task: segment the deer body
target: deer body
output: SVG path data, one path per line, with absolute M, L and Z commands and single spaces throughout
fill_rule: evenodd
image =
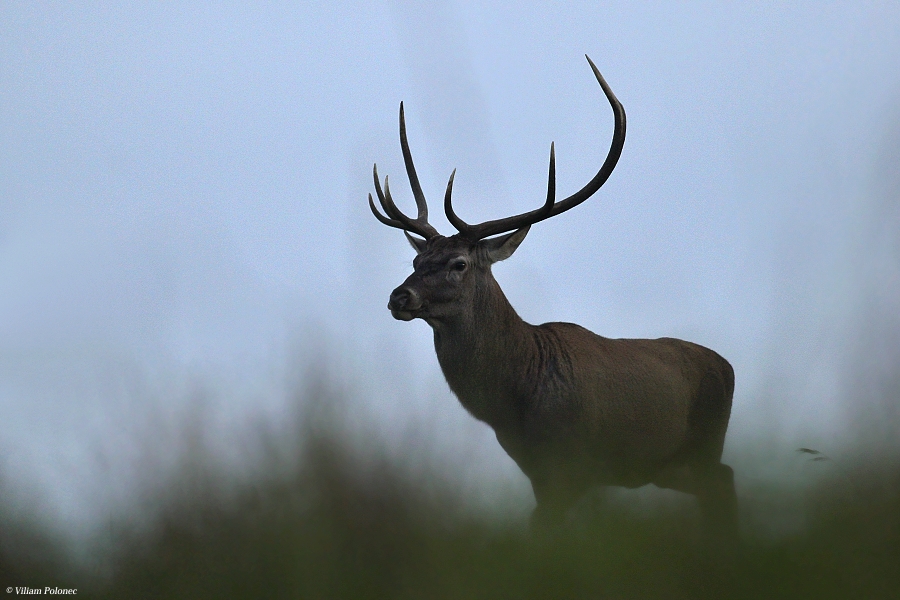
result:
M 451 205 L 452 175 L 445 196 L 445 211 L 460 233 L 444 238 L 427 223 L 427 208 L 409 153 L 401 104 L 401 143 L 411 184 L 420 214 L 413 220 L 395 208 L 386 179 L 384 191 L 375 172 L 376 191 L 387 218 L 380 214 L 369 196 L 371 210 L 383 223 L 422 235 L 423 239 L 407 236 L 417 253 L 413 274 L 392 293 L 388 306 L 397 320 L 423 319 L 433 328 L 436 355 L 451 390 L 470 413 L 493 428 L 502 447 L 531 480 L 537 502 L 534 518 L 536 524 L 558 522 L 585 491 L 596 485 L 636 487 L 651 483 L 697 495 L 709 525 L 732 536 L 736 529 L 736 507 L 732 469 L 720 463 L 735 382 L 732 368 L 721 356 L 702 346 L 676 339 L 608 339 L 571 323 L 548 323 L 536 326 L 524 322 L 511 306 L 491 273 L 491 264 L 511 256 L 534 223 L 574 207 L 595 192 L 611 173 L 624 141 L 624 112 L 592 62 L 591 65 L 617 116 L 613 146 L 601 170 L 584 189 L 557 204 L 555 200 L 555 161 L 552 147 L 547 201 L 542 208 L 517 216 L 470 226 L 454 215 Z

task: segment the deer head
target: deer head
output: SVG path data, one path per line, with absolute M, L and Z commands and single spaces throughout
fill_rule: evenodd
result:
M 597 80 L 611 105 L 615 119 L 613 139 L 606 159 L 596 175 L 579 191 L 560 201 L 556 202 L 555 161 L 554 147 L 551 142 L 548 185 L 546 201 L 540 208 L 518 215 L 471 225 L 462 220 L 453 210 L 451 197 L 455 171 L 451 174 L 444 197 L 444 207 L 447 218 L 459 233 L 444 238 L 428 221 L 428 207 L 417 176 L 407 139 L 403 104 L 400 105 L 400 141 L 407 173 L 418 210 L 416 219 L 410 218 L 397 208 L 392 198 L 387 176 L 382 187 L 376 165 L 373 169 L 375 188 L 384 215 L 376 207 L 369 193 L 369 206 L 376 218 L 386 225 L 402 230 L 417 253 L 414 263 L 414 273 L 399 287 L 392 292 L 388 306 L 395 318 L 402 320 L 422 318 L 433 325 L 454 312 L 456 306 L 491 284 L 490 265 L 510 257 L 525 237 L 531 225 L 567 211 L 588 199 L 603 185 L 611 174 L 620 156 L 625 138 L 625 114 L 623 108 L 590 58 L 586 56 Z

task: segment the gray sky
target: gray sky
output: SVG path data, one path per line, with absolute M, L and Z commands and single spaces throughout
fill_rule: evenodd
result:
M 458 167 L 454 195 L 459 214 L 471 222 L 529 210 L 543 202 L 550 141 L 556 143 L 559 194 L 568 195 L 590 179 L 605 155 L 612 129 L 612 114 L 582 55 L 590 54 L 628 111 L 628 136 L 620 165 L 599 194 L 570 213 L 534 227 L 519 252 L 494 272 L 515 307 L 529 322 L 573 321 L 609 337 L 682 337 L 712 347 L 733 362 L 738 382 L 728 450 L 776 434 L 790 447 L 830 442 L 846 426 L 848 375 L 882 322 L 898 305 L 898 163 L 900 134 L 900 7 L 894 3 L 518 3 L 342 3 L 333 7 L 271 3 L 250 8 L 148 3 L 116 8 L 5 2 L 0 9 L 0 442 L 6 479 L 42 498 L 47 509 L 74 523 L 102 511 L 142 475 L 144 453 L 170 449 L 166 432 L 198 397 L 204 398 L 211 433 L 239 457 L 242 427 L 282 416 L 307 363 L 324 355 L 368 405 L 361 419 L 388 433 L 424 422 L 446 440 L 443 448 L 494 465 L 517 486 L 523 481 L 484 427 L 472 422 L 443 385 L 426 324 L 394 322 L 385 307 L 388 293 L 408 275 L 412 254 L 401 233 L 378 224 L 366 207 L 373 161 L 392 178 L 398 203 L 411 207 L 399 146 L 396 110 L 405 100 L 410 142 L 438 230 L 452 232 L 439 210 L 446 178 Z

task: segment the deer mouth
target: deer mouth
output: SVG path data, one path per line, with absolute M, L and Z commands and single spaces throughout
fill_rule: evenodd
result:
M 418 316 L 419 311 L 399 310 L 391 308 L 390 310 L 393 317 L 398 320 L 405 321 L 410 321 L 414 319 Z

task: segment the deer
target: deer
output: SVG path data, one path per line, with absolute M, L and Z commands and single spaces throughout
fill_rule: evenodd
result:
M 422 319 L 432 328 L 436 357 L 451 391 L 470 414 L 492 428 L 500 445 L 530 480 L 536 503 L 531 519 L 532 530 L 552 530 L 564 525 L 572 507 L 597 485 L 635 488 L 650 484 L 696 496 L 706 531 L 733 539 L 737 534 L 737 506 L 733 469 L 721 462 L 734 391 L 734 372 L 727 360 L 708 348 L 678 339 L 609 339 L 573 323 L 558 322 L 530 325 L 517 314 L 491 273 L 492 264 L 509 258 L 523 241 L 532 225 L 570 210 L 588 199 L 605 184 L 618 162 L 624 144 L 626 120 L 624 109 L 592 60 L 585 56 L 614 113 L 614 130 L 608 155 L 596 175 L 581 189 L 561 201 L 556 200 L 555 150 L 551 142 L 547 196 L 542 207 L 521 214 L 470 225 L 457 216 L 450 201 L 456 170 L 451 174 L 444 196 L 444 211 L 457 233 L 445 238 L 428 221 L 428 209 L 408 144 L 402 101 L 399 114 L 401 151 L 419 215 L 413 219 L 398 209 L 392 197 L 387 176 L 382 189 L 376 164 L 372 170 L 381 212 L 368 194 L 369 208 L 381 224 L 402 230 L 415 251 L 414 272 L 389 295 L 388 309 L 396 320 Z

